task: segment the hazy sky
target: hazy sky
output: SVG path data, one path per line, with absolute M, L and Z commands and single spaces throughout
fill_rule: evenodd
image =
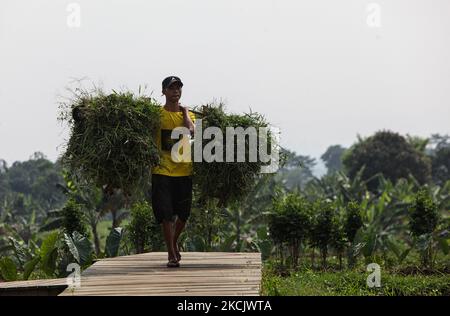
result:
M 450 0 L 400 0 L 378 1 L 350 0 L 165 0 L 139 1 L 85 0 L 81 1 L 1 0 L 0 5 L 0 156 L 10 164 L 16 160 L 26 160 L 34 151 L 41 151 L 55 161 L 69 132 L 56 120 L 58 95 L 67 95 L 65 88 L 73 78 L 89 78 L 84 85 L 100 84 L 106 89 L 125 87 L 136 91 L 139 85 L 147 84 L 154 97 L 163 102 L 160 91 L 161 80 L 167 75 L 176 74 L 185 82 L 182 103 L 191 106 L 222 98 L 231 112 L 243 112 L 249 109 L 263 113 L 272 124 L 281 128 L 281 144 L 299 153 L 318 157 L 332 144 L 352 145 L 358 133 L 364 137 L 382 129 L 389 129 L 405 134 L 428 136 L 432 133 L 450 134 Z M 80 9 L 80 27 L 68 27 L 68 3 L 77 3 Z

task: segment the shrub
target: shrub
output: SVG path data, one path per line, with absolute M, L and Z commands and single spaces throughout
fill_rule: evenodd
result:
M 160 226 L 156 223 L 150 205 L 145 201 L 140 201 L 133 204 L 131 210 L 131 219 L 126 228 L 128 239 L 131 242 L 136 253 L 142 253 L 149 250 L 154 251 L 160 250 L 163 243 Z
M 345 251 L 347 242 L 346 234 L 344 228 L 344 224 L 340 217 L 336 216 L 335 215 L 333 222 L 333 229 L 332 233 L 331 246 L 333 247 L 337 254 L 339 262 L 339 268 L 342 269 L 343 264 L 342 266 L 343 261 L 342 259 L 344 251 Z
M 356 201 L 352 201 L 347 204 L 347 205 L 345 209 L 345 231 L 346 237 L 350 243 L 353 243 L 355 237 L 357 232 L 363 225 L 362 217 L 361 212 L 360 206 Z
M 184 246 L 181 247 L 190 251 L 214 251 L 220 249 L 220 243 L 223 236 L 221 233 L 226 221 L 223 208 L 219 208 L 210 201 L 208 203 L 199 205 L 192 208 L 190 220 L 189 220 L 184 233 L 181 237 L 180 243 Z
M 63 229 L 66 233 L 70 235 L 76 232 L 84 236 L 88 236 L 88 232 L 86 224 L 86 220 L 85 215 L 82 210 L 82 206 L 76 202 L 74 198 L 70 197 L 67 201 L 63 208 L 61 209 L 62 221 L 62 225 Z
M 270 234 L 275 243 L 282 247 L 283 243 L 288 246 L 294 266 L 298 264 L 300 246 L 309 236 L 311 221 L 311 207 L 309 202 L 303 197 L 296 193 L 291 193 L 275 200 L 273 206 L 273 211 L 269 216 L 269 228 Z
M 422 189 L 417 193 L 409 214 L 410 220 L 409 226 L 412 234 L 418 243 L 419 250 L 421 251 L 422 263 L 425 266 L 432 264 L 432 250 L 433 238 L 432 234 L 435 230 L 439 221 L 439 214 L 437 206 L 433 201 L 431 197 L 426 190 Z
M 336 215 L 335 204 L 332 202 L 319 200 L 314 203 L 315 216 L 311 234 L 311 239 L 313 247 L 318 247 L 320 250 L 322 258 L 322 264 L 325 268 L 329 247 L 333 241 L 336 236 L 336 226 L 338 222 Z

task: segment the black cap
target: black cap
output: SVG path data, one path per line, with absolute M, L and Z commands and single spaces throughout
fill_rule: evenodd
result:
M 166 78 L 162 81 L 162 88 L 163 90 L 167 88 L 172 84 L 176 82 L 179 82 L 182 88 L 183 84 L 180 78 L 176 76 L 170 76 Z

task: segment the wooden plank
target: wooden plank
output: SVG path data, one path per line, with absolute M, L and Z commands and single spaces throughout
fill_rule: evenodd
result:
M 66 285 L 66 281 L 65 277 L 60 279 L 46 279 L 34 280 L 18 281 L 4 282 L 0 282 L 0 289 L 19 288 L 41 287 L 61 286 L 65 286 Z
M 0 296 L 55 296 L 59 294 L 65 290 L 67 286 L 65 277 L 62 279 L 32 280 L 23 281 L 3 282 L 0 283 Z
M 234 290 L 232 291 L 218 291 L 213 294 L 211 292 L 203 291 L 195 292 L 197 291 L 183 291 L 177 292 L 171 291 L 163 292 L 165 291 L 160 292 L 150 291 L 146 290 L 144 291 L 117 292 L 108 292 L 80 294 L 74 294 L 73 296 L 125 296 L 259 296 L 258 292 L 248 292 L 242 291 L 242 292 Z M 61 294 L 58 296 L 72 296 L 68 294 Z
M 159 252 L 103 259 L 98 261 L 82 273 L 81 280 L 81 288 L 67 289 L 60 295 L 64 296 L 71 295 L 206 295 L 210 296 L 217 295 L 259 295 L 261 276 L 261 257 L 259 253 L 194 252 L 182 252 L 181 268 L 166 268 L 167 253 Z
M 104 291 L 119 292 L 138 291 L 145 290 L 153 291 L 151 290 L 170 291 L 195 291 L 201 289 L 210 291 L 221 290 L 230 290 L 253 291 L 259 291 L 258 285 L 245 285 L 239 286 L 235 284 L 225 285 L 219 283 L 217 284 L 203 284 L 197 285 L 191 284 L 182 286 L 168 285 L 161 284 L 158 286 L 154 285 L 142 284 L 139 286 L 132 284 L 127 286 L 123 286 L 117 287 L 109 285 L 82 287 L 75 290 L 80 293 L 85 292 L 100 292 Z

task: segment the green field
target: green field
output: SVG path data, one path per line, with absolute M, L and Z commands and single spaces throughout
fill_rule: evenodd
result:
M 294 272 L 287 276 L 277 276 L 264 267 L 262 285 L 262 294 L 270 296 L 369 296 L 377 295 L 390 296 L 446 296 L 450 295 L 450 277 L 448 274 L 438 273 L 431 275 L 405 275 L 381 271 L 381 287 L 377 288 L 368 288 L 366 281 L 370 273 L 365 271 L 320 271 L 306 270 Z

